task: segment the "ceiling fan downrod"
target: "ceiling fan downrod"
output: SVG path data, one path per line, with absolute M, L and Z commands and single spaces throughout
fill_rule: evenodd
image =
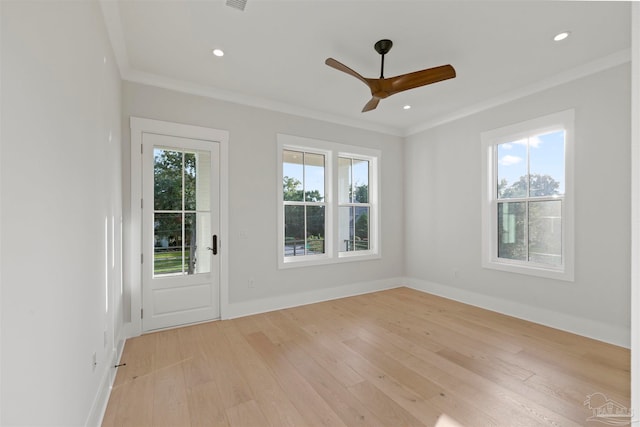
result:
M 381 65 L 380 79 L 384 79 L 384 60 L 385 54 L 389 52 L 393 45 L 392 41 L 387 39 L 383 39 L 375 43 L 374 48 L 378 53 L 382 56 Z

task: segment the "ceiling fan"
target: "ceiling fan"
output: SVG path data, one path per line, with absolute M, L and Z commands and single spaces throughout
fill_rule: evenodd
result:
M 371 89 L 372 98 L 364 107 L 362 112 L 370 111 L 376 108 L 380 100 L 400 92 L 438 82 L 456 77 L 455 69 L 449 64 L 388 78 L 384 78 L 384 57 L 390 50 L 393 45 L 392 40 L 384 39 L 375 43 L 374 48 L 382 57 L 380 78 L 366 78 L 333 58 L 326 59 L 325 64 L 331 67 L 344 72 L 357 78 L 367 85 Z

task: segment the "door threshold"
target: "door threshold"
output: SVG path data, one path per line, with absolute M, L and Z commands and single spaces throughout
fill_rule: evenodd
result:
M 165 327 L 142 332 L 141 335 L 145 335 L 160 332 L 176 329 L 182 328 L 189 327 L 201 324 L 213 322 L 220 321 L 221 317 L 214 318 L 190 323 L 188 323 Z

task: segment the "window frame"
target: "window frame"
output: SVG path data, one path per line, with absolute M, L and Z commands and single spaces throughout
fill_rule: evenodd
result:
M 566 281 L 574 280 L 574 157 L 574 110 L 570 109 L 481 133 L 482 161 L 482 204 L 481 208 L 482 218 L 482 266 L 485 268 Z M 565 175 L 564 179 L 565 193 L 563 197 L 533 197 L 529 195 L 523 198 L 507 199 L 499 199 L 497 186 L 498 178 L 497 149 L 498 145 L 558 130 L 565 130 Z M 556 267 L 526 260 L 513 260 L 505 258 L 498 258 L 498 207 L 499 203 L 524 201 L 527 205 L 533 201 L 560 200 L 562 204 L 561 226 L 562 230 L 562 265 Z
M 353 177 L 353 161 L 356 160 L 368 162 L 368 199 L 367 203 L 350 201 L 351 202 L 341 202 L 339 193 L 340 189 L 338 187 L 336 199 L 336 204 L 338 212 L 338 238 L 337 242 L 338 250 L 338 256 L 342 258 L 359 257 L 375 254 L 375 248 L 372 247 L 375 241 L 377 236 L 372 237 L 375 227 L 371 226 L 377 222 L 377 215 L 372 206 L 372 200 L 378 197 L 373 195 L 371 189 L 375 187 L 372 183 L 374 176 L 378 176 L 374 173 L 377 166 L 376 158 L 352 153 L 339 152 L 337 157 L 338 161 L 338 166 L 340 158 L 351 160 L 351 173 Z M 369 214 L 368 218 L 369 224 L 369 249 L 365 250 L 359 250 L 345 251 L 341 250 L 342 241 L 340 240 L 339 233 L 340 222 L 339 219 L 339 212 L 341 207 L 365 207 L 369 209 Z M 338 176 L 339 174 L 339 166 L 338 169 Z
M 379 201 L 380 193 L 379 173 L 381 154 L 379 150 L 309 138 L 282 134 L 277 134 L 277 234 L 277 253 L 279 269 L 377 259 L 381 258 L 380 243 Z M 284 257 L 284 208 L 285 204 L 283 186 L 283 152 L 288 150 L 325 155 L 325 254 Z M 339 235 L 338 157 L 344 157 L 369 161 L 369 205 L 370 209 L 369 226 L 369 250 L 346 252 L 340 252 Z
M 285 206 L 301 206 L 305 207 L 305 247 L 307 242 L 306 212 L 306 208 L 312 206 L 325 207 L 324 240 L 325 251 L 321 254 L 301 255 L 300 257 L 310 260 L 322 260 L 327 258 L 327 253 L 329 249 L 327 235 L 329 212 L 329 207 L 327 201 L 327 168 L 329 160 L 330 152 L 325 150 L 285 147 L 280 152 L 280 166 L 282 169 L 282 153 L 285 151 L 293 151 L 303 153 L 303 159 L 306 154 L 319 155 L 324 156 L 324 201 L 320 202 L 312 202 L 304 200 L 305 183 L 303 182 L 303 201 L 285 201 L 282 186 L 283 171 L 280 172 L 281 178 L 280 183 L 281 194 L 279 199 L 282 204 L 282 215 L 283 231 L 282 238 L 284 239 L 284 217 Z M 306 178 L 306 165 L 303 160 L 303 174 Z M 282 246 L 284 258 L 284 240 Z

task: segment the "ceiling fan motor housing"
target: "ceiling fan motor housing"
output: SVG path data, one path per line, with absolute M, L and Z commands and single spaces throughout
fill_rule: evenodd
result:
M 374 48 L 379 54 L 384 55 L 390 51 L 393 45 L 392 41 L 387 39 L 383 39 L 375 43 Z

